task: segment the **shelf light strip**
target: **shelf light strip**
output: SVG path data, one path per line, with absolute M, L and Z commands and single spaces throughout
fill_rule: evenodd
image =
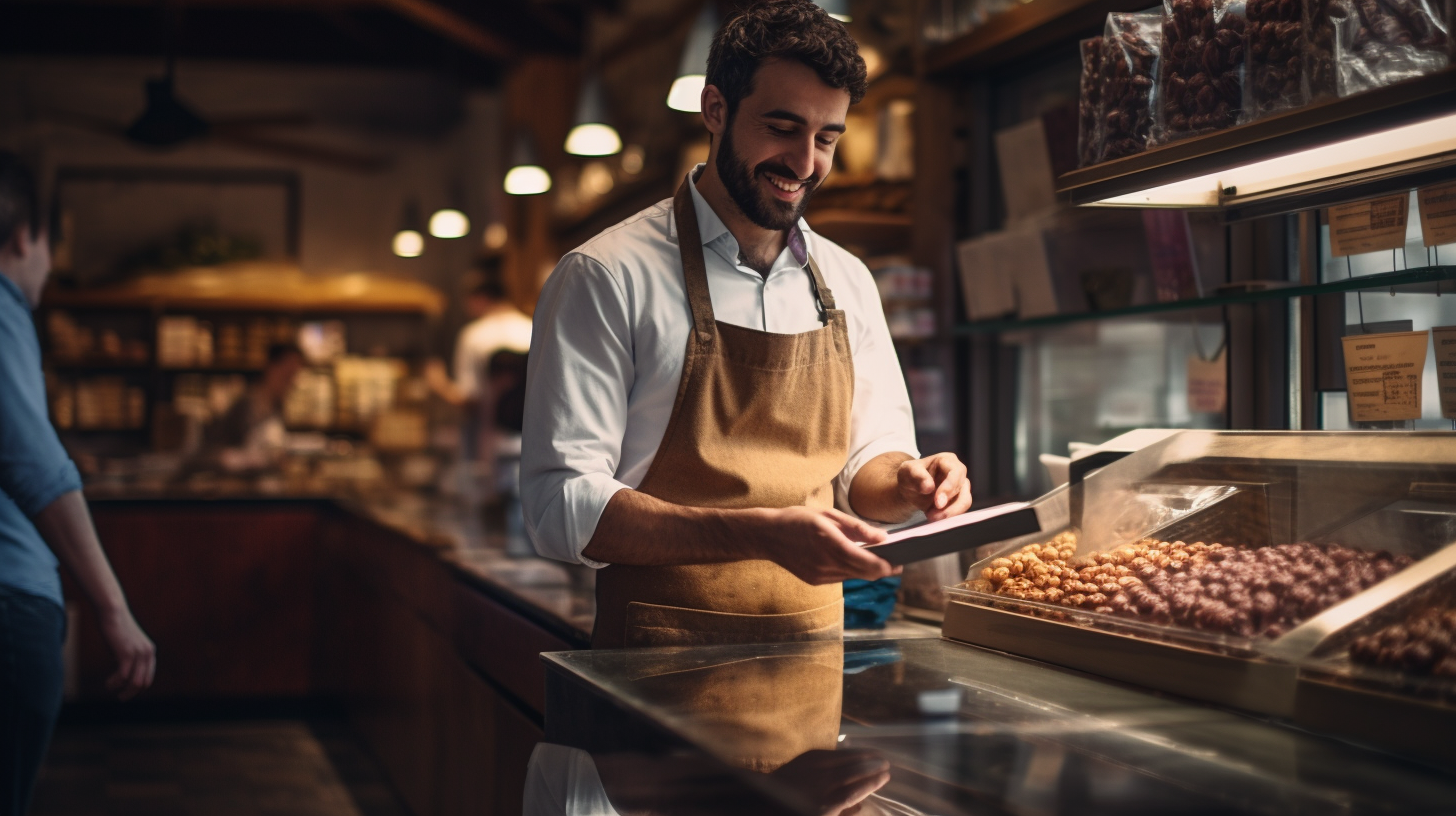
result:
M 1223 203 L 1222 191 L 1233 187 L 1239 197 L 1266 193 L 1386 165 L 1399 163 L 1456 150 L 1456 113 L 1431 120 L 1358 137 L 1094 202 L 1091 206 L 1165 207 L 1216 207 Z

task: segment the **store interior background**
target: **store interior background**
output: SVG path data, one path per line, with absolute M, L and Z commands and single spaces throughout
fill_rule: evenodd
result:
M 18 151 L 38 168 L 47 201 L 60 199 L 66 259 L 54 275 L 56 300 L 37 316 L 51 384 L 64 389 L 105 380 L 109 399 L 139 388 L 146 410 L 120 427 L 68 427 L 62 434 L 97 495 L 168 494 L 168 455 L 180 444 L 178 391 L 195 403 L 216 376 L 246 383 L 256 367 L 161 366 L 157 320 L 172 315 L 222 323 L 344 321 L 350 356 L 399 360 L 387 404 L 370 410 L 419 419 L 381 433 L 368 416 L 298 427 L 311 478 L 193 484 L 206 493 L 349 493 L 413 521 L 422 494 L 454 501 L 460 483 L 449 476 L 459 416 L 431 403 L 419 384 L 426 359 L 448 358 L 464 315 L 464 287 L 478 258 L 499 258 L 511 300 L 528 313 L 559 255 L 665 196 L 708 148 L 698 117 L 663 103 L 705 5 L 699 0 L 299 0 L 91 0 L 18 0 L 0 5 L 0 147 Z M 1040 458 L 1140 428 L 1348 429 L 1337 331 L 1350 323 L 1408 320 L 1414 330 L 1456 324 L 1456 294 L 1354 293 L 1296 301 L 1214 304 L 1106 319 L 1095 313 L 1155 302 L 1140 214 L 1061 207 L 1046 232 L 1057 290 L 1048 316 L 971 315 L 966 290 L 979 273 L 958 264 L 960 242 L 1009 231 L 1021 216 L 1007 186 L 996 135 L 1041 119 L 1051 148 L 1039 161 L 1049 188 L 1067 143 L 1050 137 L 1078 100 L 1077 38 L 1100 33 L 1106 11 L 1140 9 L 1146 2 L 1104 2 L 1001 50 L 958 62 L 953 51 L 966 23 L 953 8 L 988 15 L 1016 4 L 850 0 L 850 30 L 863 46 L 873 81 L 867 101 L 853 110 L 835 171 L 808 211 L 813 228 L 853 250 L 875 269 L 912 395 L 922 451 L 954 450 L 969 464 L 979 503 L 1035 498 L 1054 486 Z M 260 587 L 292 599 L 256 625 L 232 632 L 251 649 L 229 664 L 207 630 L 175 630 L 171 644 L 212 644 L 202 662 L 181 671 L 162 640 L 162 700 L 300 698 L 329 687 L 341 667 L 366 675 L 375 660 L 416 666 L 356 695 L 419 703 L 433 694 L 458 694 L 492 723 L 468 745 L 500 759 L 500 780 L 523 771 L 501 745 L 531 746 L 541 723 L 535 653 L 581 645 L 575 631 L 520 643 L 525 676 L 479 645 L 459 659 L 491 681 L 476 691 L 475 674 L 428 669 L 435 656 L 398 662 L 393 645 L 421 641 L 407 625 L 334 586 L 315 592 L 311 576 L 275 571 Z M 433 307 L 256 309 L 131 304 L 119 309 L 65 306 L 65 297 L 118 282 L 116 259 L 169 240 L 194 223 L 261 241 L 268 266 L 320 279 L 359 272 L 423 283 L 438 293 Z M 1201 297 L 1242 281 L 1318 283 L 1427 265 L 1414 202 L 1405 251 L 1332 259 L 1318 210 L 1225 223 L 1215 214 L 1188 215 Z M 470 775 L 444 760 L 455 714 L 412 710 L 358 723 L 414 812 L 475 812 L 440 784 Z M 137 148 L 117 134 L 144 109 L 144 83 L 161 75 L 174 52 L 176 94 L 205 118 L 262 117 L 273 120 L 164 151 Z M 366 560 L 344 542 L 375 535 L 357 519 L 325 537 L 312 518 L 253 530 L 276 537 L 244 569 L 316 569 L 315 538 L 330 558 Z M 563 148 L 584 86 L 596 79 L 625 149 L 600 159 L 569 156 Z M 412 583 L 394 594 L 446 642 L 484 636 L 485 623 L 456 635 L 411 561 L 386 562 Z M 445 206 L 461 208 L 471 228 L 461 239 L 426 238 L 418 258 L 395 253 L 395 234 Z M 1188 363 L 1223 347 L 1228 386 L 1219 410 L 1192 410 L 1187 394 Z M 356 614 L 383 635 L 317 671 L 314 637 Z M 545 195 L 508 196 L 502 183 L 525 138 L 554 182 Z M 94 330 L 88 359 L 57 360 L 48 321 L 59 310 Z M 138 506 L 101 520 L 104 542 L 180 528 L 146 527 L 155 510 Z M 1450 430 L 1435 397 L 1435 360 L 1428 356 L 1423 416 L 1399 429 Z M 240 592 L 183 600 L 256 622 L 256 602 Z M 156 587 L 212 570 L 210 555 L 192 553 L 150 579 Z M 564 621 L 580 617 L 580 579 L 549 574 L 568 588 L 544 601 Z M 144 363 L 102 359 L 102 332 L 145 344 Z M 177 555 L 122 547 L 118 568 L 129 587 L 147 582 L 124 573 Z M 964 570 L 954 558 L 928 571 L 928 607 Z M 190 521 L 220 538 L 253 522 L 199 511 Z M 519 785 L 479 793 L 507 811 Z M 349 452 L 318 456 L 318 439 L 342 440 Z M 95 690 L 97 663 L 84 663 L 77 684 Z M 1012 251 L 1000 263 L 1015 275 L 1026 259 Z M 287 223 L 289 189 L 298 191 L 297 223 Z M 1312 385 L 1301 387 L 1301 366 L 1312 365 Z M 258 654 L 276 672 L 260 680 Z M 1448 265 L 1456 244 L 1436 248 Z M 714 4 L 724 14 L 742 0 Z M 296 257 L 285 245 L 296 228 Z

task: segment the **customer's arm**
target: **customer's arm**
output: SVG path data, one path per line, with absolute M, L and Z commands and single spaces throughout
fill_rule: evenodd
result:
M 0 314 L 0 490 L 32 521 L 44 541 L 73 573 L 100 616 L 103 634 L 120 665 L 109 686 L 128 698 L 150 685 L 154 667 L 154 648 L 133 619 L 123 593 L 101 549 L 82 494 L 80 477 L 48 419 L 38 343 L 28 315 L 6 303 Z
M 155 669 L 155 647 L 134 619 L 124 594 L 101 547 L 84 498 L 80 491 L 73 490 L 62 494 L 32 518 L 33 522 L 47 544 L 72 573 L 97 612 L 104 638 L 118 661 L 118 668 L 108 681 L 108 688 L 119 693 L 124 700 L 151 686 Z

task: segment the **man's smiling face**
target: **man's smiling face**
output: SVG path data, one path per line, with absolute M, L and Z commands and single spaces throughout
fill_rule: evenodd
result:
M 827 85 L 811 68 L 795 60 L 770 59 L 754 75 L 753 92 L 742 100 L 715 142 L 715 169 L 736 205 L 751 222 L 764 229 L 784 230 L 798 221 L 815 189 L 821 184 L 830 171 L 837 142 L 844 131 L 850 93 Z

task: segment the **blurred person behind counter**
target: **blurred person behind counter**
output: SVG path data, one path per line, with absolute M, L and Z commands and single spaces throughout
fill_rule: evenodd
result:
M 459 333 L 454 353 L 452 378 L 440 360 L 432 360 L 425 372 L 432 392 L 461 411 L 461 442 L 463 458 L 474 464 L 472 486 L 483 500 L 493 500 L 502 486 L 496 465 L 498 458 L 518 459 L 520 452 L 520 423 L 501 422 L 499 400 L 525 373 L 516 371 L 520 357 L 530 350 L 532 321 L 508 299 L 499 258 L 487 257 L 477 261 L 475 271 L 469 278 L 465 309 L 470 321 Z
M 237 398 L 227 410 L 212 420 L 203 432 L 201 457 L 204 462 L 216 465 L 229 472 L 265 469 L 277 463 L 285 447 L 286 431 L 282 418 L 283 404 L 305 362 L 303 354 L 296 345 L 289 343 L 276 343 L 269 347 L 265 368 L 257 382 Z
M 57 561 L 65 563 L 98 615 L 101 633 L 119 665 L 107 685 L 126 699 L 151 686 L 155 666 L 155 647 L 136 622 L 102 548 L 81 490 L 81 478 L 48 418 L 39 344 L 31 313 L 36 308 L 50 270 L 50 251 L 34 177 L 15 154 L 0 150 L 0 331 L 0 816 L 24 814 L 62 702 L 62 646 L 67 625 Z

